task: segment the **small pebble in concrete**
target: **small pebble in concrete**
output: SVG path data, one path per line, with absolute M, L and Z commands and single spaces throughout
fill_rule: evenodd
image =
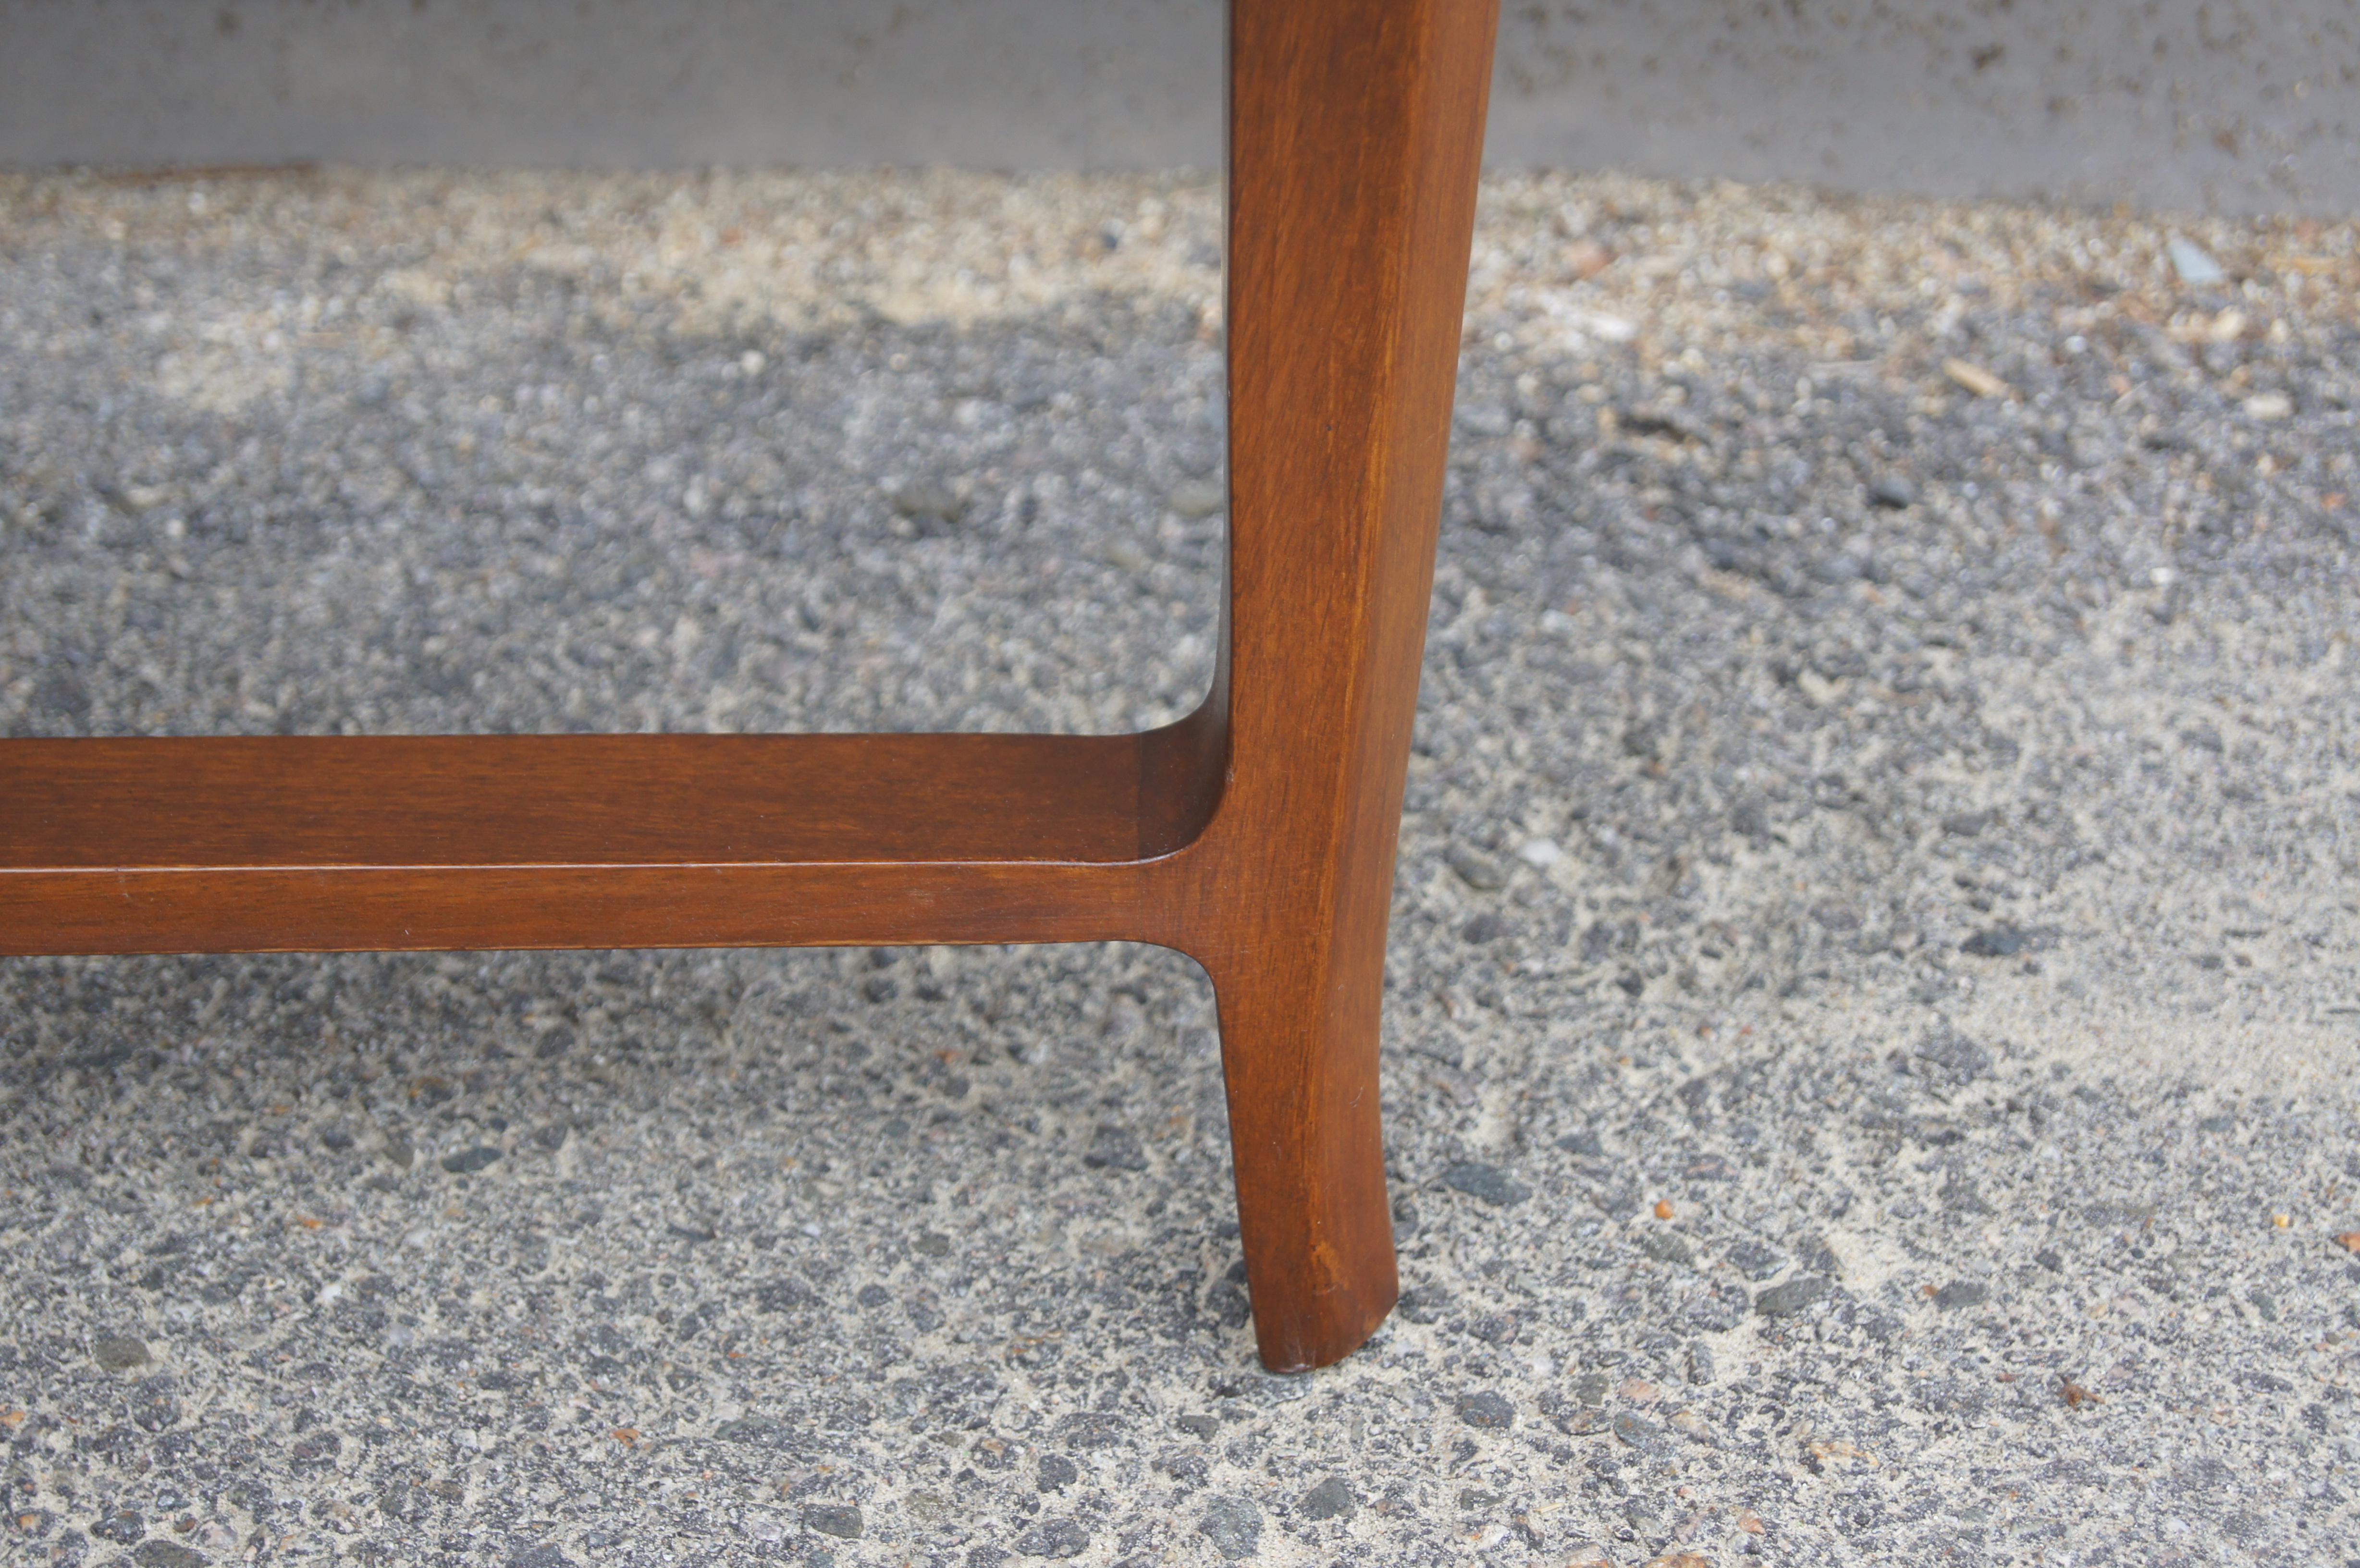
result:
M 917 521 L 948 526 L 958 523 L 966 514 L 968 502 L 951 485 L 931 481 L 918 481 L 898 487 L 890 494 L 893 509 L 903 517 Z
M 1446 863 L 1470 888 L 1479 891 L 1496 891 L 1507 886 L 1508 872 L 1497 858 L 1468 844 L 1454 843 L 1445 854 Z
M 1507 923 L 1496 913 L 1487 910 L 1474 915 L 1460 927 L 1461 939 L 1471 945 L 1481 946 L 1496 941 L 1508 932 Z
M 1690 1343 L 1688 1357 L 1688 1371 L 1689 1382 L 1694 1385 L 1708 1385 L 1713 1382 L 1716 1376 L 1716 1364 L 1711 1347 L 1701 1340 Z
M 1249 1498 L 1225 1496 L 1211 1502 L 1199 1518 L 1199 1531 L 1224 1559 L 1239 1562 L 1251 1557 L 1259 1551 L 1262 1522 L 1260 1508 Z
M 1775 1317 L 1791 1315 L 1825 1298 L 1830 1292 L 1830 1282 L 1823 1278 L 1812 1275 L 1801 1275 L 1762 1291 L 1754 1300 L 1755 1311 L 1765 1316 Z
M 112 1371 L 127 1369 L 149 1364 L 150 1352 L 144 1341 L 135 1336 L 122 1335 L 103 1335 L 92 1342 L 92 1357 L 101 1368 Z
M 1513 1407 L 1506 1399 L 1490 1389 L 1461 1395 L 1457 1402 L 1458 1412 L 1462 1421 L 1470 1426 L 1488 1430 L 1503 1430 L 1513 1426 L 1514 1420 Z
M 848 1540 L 861 1538 L 864 1532 L 864 1522 L 861 1509 L 858 1506 L 840 1504 L 808 1504 L 802 1510 L 802 1519 L 807 1529 L 831 1536 Z
M 1615 1415 L 1610 1427 L 1615 1438 L 1633 1448 L 1647 1452 L 1658 1451 L 1666 1445 L 1666 1435 L 1664 1428 L 1656 1422 L 1630 1410 L 1624 1410 Z
M 2218 262 L 2203 248 L 2182 236 L 2174 235 L 2168 243 L 2167 251 L 2174 270 L 2181 281 L 2193 287 L 2210 287 L 2225 281 L 2226 274 Z
M 1976 932 L 1961 943 L 1961 951 L 1977 957 L 2011 957 L 2025 952 L 2031 941 L 2027 933 L 2010 925 L 1996 925 Z
M 1693 1249 L 1688 1243 L 1676 1233 L 1653 1229 L 1641 1232 L 1640 1247 L 1647 1256 L 1659 1261 L 1685 1267 L 1694 1262 Z
M 1357 1502 L 1349 1484 L 1341 1475 L 1331 1475 L 1319 1483 L 1305 1495 L 1297 1509 L 1299 1516 L 1311 1520 L 1349 1519 L 1357 1510 Z
M 1168 504 L 1175 514 L 1186 520 L 1196 521 L 1209 517 L 1223 510 L 1227 504 L 1227 495 L 1222 485 L 1212 481 L 1188 480 L 1175 485 L 1168 495 Z
M 1448 1167 L 1439 1178 L 1443 1184 L 1495 1206 L 1506 1207 L 1521 1203 L 1531 1195 L 1530 1191 L 1500 1167 L 1484 1162 L 1462 1161 Z
M 1078 1556 L 1089 1548 L 1090 1533 L 1078 1520 L 1069 1518 L 1059 1518 L 1034 1525 L 1018 1535 L 1014 1543 L 1016 1551 L 1022 1555 L 1053 1559 L 1065 1559 Z

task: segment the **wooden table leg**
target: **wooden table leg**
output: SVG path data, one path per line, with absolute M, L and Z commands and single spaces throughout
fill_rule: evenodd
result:
M 1146 940 L 1196 955 L 1218 988 L 1243 1242 L 1262 1358 L 1275 1370 L 1318 1367 L 1347 1354 L 1381 1323 L 1397 1293 L 1379 1117 L 1377 1037 L 1393 865 L 1433 563 L 1497 0 L 1234 0 L 1231 30 L 1229 312 L 1232 507 L 1226 635 L 1212 696 L 1185 721 L 1139 735 L 534 735 L 0 740 L 0 954 Z
M 1430 592 L 1496 15 L 1493 0 L 1237 0 L 1230 33 L 1229 326 L 1232 522 L 1229 646 L 1229 779 L 1205 843 L 1204 932 L 1190 942 L 1218 988 L 1243 1240 L 1260 1350 L 1272 1369 L 1316 1367 L 1347 1354 L 1379 1325 L 1398 1292 L 1379 1118 L 1378 1028 L 1394 854 Z

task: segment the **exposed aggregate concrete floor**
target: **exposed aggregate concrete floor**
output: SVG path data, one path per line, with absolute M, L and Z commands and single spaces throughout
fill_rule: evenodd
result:
M 2360 261 L 2352 227 L 1827 199 L 1801 191 L 1531 177 L 1487 186 L 1389 964 L 1386 1108 L 1406 1299 L 1367 1350 L 1317 1376 L 1271 1378 L 1251 1358 L 1207 985 L 1156 949 L 235 957 L 0 962 L 0 1384 L 10 1552 L 25 1563 L 2313 1563 L 2360 1560 L 2360 717 L 2354 649 Z M 1218 193 L 1199 180 L 923 175 L 600 177 L 326 172 L 236 179 L 0 180 L 0 734 L 927 727 L 1120 729 L 1181 712 L 1210 672 L 1220 530 Z

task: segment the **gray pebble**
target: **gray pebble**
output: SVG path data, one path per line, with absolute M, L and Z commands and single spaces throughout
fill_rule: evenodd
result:
M 1513 1344 L 1518 1336 L 1521 1325 L 1515 1316 L 1506 1313 L 1490 1313 L 1480 1316 L 1467 1324 L 1467 1332 L 1475 1338 L 1490 1344 L 1502 1345 Z
M 163 1539 L 152 1539 L 141 1542 L 131 1553 L 131 1561 L 141 1568 L 203 1568 L 209 1560 L 204 1554 L 191 1547 Z
M 130 1403 L 134 1423 L 151 1433 L 163 1432 L 179 1421 L 182 1413 L 175 1380 L 169 1375 L 159 1374 L 141 1379 L 134 1388 Z
M 1702 1341 L 1690 1342 L 1688 1356 L 1688 1379 L 1693 1385 L 1709 1385 L 1713 1382 L 1716 1375 L 1716 1364 L 1710 1346 Z
M 1226 489 L 1220 485 L 1207 480 L 1187 480 L 1175 485 L 1167 496 L 1167 504 L 1176 515 L 1186 520 L 1196 521 L 1209 517 L 1224 510 L 1227 504 Z
M 574 1568 L 574 1560 L 568 1557 L 563 1549 L 552 1543 L 536 1543 L 516 1550 L 506 1560 L 506 1568 Z
M 1505 1398 L 1491 1390 L 1482 1390 L 1459 1396 L 1457 1401 L 1457 1410 L 1462 1421 L 1470 1426 L 1491 1430 L 1503 1430 L 1513 1426 L 1514 1420 L 1513 1407 Z
M 1311 1520 L 1349 1519 L 1357 1510 L 1357 1501 L 1348 1482 L 1339 1475 L 1324 1479 L 1305 1495 L 1296 1510 L 1299 1516 Z
M 1531 1195 L 1530 1191 L 1499 1167 L 1483 1162 L 1463 1161 L 1445 1169 L 1440 1177 L 1442 1184 L 1496 1206 L 1512 1206 L 1522 1203 Z
M 1056 1425 L 1056 1431 L 1063 1439 L 1077 1447 L 1093 1449 L 1115 1447 L 1123 1442 L 1128 1425 L 1122 1416 L 1109 1410 L 1077 1411 L 1062 1419 Z
M 1947 1311 L 1980 1305 L 1988 1300 L 1990 1288 L 1983 1282 L 1971 1280 L 1958 1280 L 1943 1285 L 1936 1293 L 1933 1299 L 1938 1306 Z
M 126 1335 L 103 1335 L 93 1341 L 92 1347 L 93 1359 L 102 1369 L 113 1371 L 129 1369 L 148 1364 L 151 1354 L 142 1339 Z
M 1754 1309 L 1763 1315 L 1775 1317 L 1793 1314 L 1825 1298 L 1830 1290 L 1830 1280 L 1815 1275 L 1800 1275 L 1762 1291 L 1754 1300 Z
M 1918 499 L 1917 488 L 1907 478 L 1896 474 L 1885 474 L 1874 479 L 1868 487 L 1868 497 L 1875 506 L 1891 509 L 1904 509 L 1915 505 Z
M 1036 1524 L 1018 1536 L 1014 1543 L 1016 1551 L 1022 1555 L 1055 1559 L 1074 1558 L 1088 1549 L 1090 1539 L 1089 1532 L 1081 1523 L 1071 1518 L 1063 1518 Z
M 1036 1472 L 1036 1486 L 1043 1493 L 1054 1493 L 1076 1483 L 1079 1477 L 1078 1469 L 1072 1460 L 1062 1455 L 1052 1454 L 1041 1456 Z
M 498 1160 L 501 1157 L 498 1149 L 486 1145 L 476 1145 L 443 1157 L 440 1163 L 445 1171 L 454 1174 L 469 1174 L 481 1171 Z
M 1226 1496 L 1211 1502 L 1199 1518 L 1198 1530 L 1222 1557 L 1234 1562 L 1253 1556 L 1259 1550 L 1262 1521 L 1259 1507 L 1250 1499 Z
M 860 1539 L 865 1531 L 861 1509 L 856 1505 L 808 1504 L 802 1509 L 802 1519 L 807 1529 L 841 1539 Z
M 1459 934 L 1463 940 L 1471 945 L 1484 945 L 1497 940 L 1506 932 L 1507 925 L 1496 913 L 1487 910 L 1474 915 L 1461 926 Z
M 2027 933 L 2012 926 L 2003 924 L 1991 927 L 1969 936 L 1961 945 L 1962 951 L 1972 955 L 1983 957 L 2010 957 L 2023 953 L 2030 942 Z
M 1445 853 L 1445 863 L 1470 888 L 1480 891 L 1496 891 L 1507 887 L 1510 870 L 1502 861 L 1469 844 L 1454 843 Z
M 1634 1412 L 1626 1410 L 1616 1413 L 1610 1427 L 1615 1438 L 1633 1448 L 1653 1452 L 1666 1446 L 1666 1430 L 1657 1423 Z
M 898 488 L 891 495 L 891 504 L 897 513 L 914 521 L 949 526 L 959 522 L 967 509 L 967 500 L 954 487 L 936 482 L 920 480 Z
M 1694 1258 L 1693 1249 L 1686 1240 L 1673 1232 L 1652 1229 L 1641 1232 L 1639 1242 L 1642 1250 L 1656 1260 L 1681 1266 L 1692 1265 Z
M 2211 287 L 2225 280 L 2226 274 L 2218 262 L 2202 247 L 2182 236 L 2174 235 L 2168 241 L 2167 251 L 2174 270 L 2182 282 L 2194 287 Z

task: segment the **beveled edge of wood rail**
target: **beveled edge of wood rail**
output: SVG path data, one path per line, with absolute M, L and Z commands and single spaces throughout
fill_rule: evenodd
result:
M 1136 934 L 1135 898 L 1124 877 L 1195 842 L 1217 811 L 1227 762 L 1220 703 L 1157 730 L 1107 736 L 959 734 L 162 737 L 0 740 L 0 954 L 511 947 L 766 945 L 1080 940 Z

